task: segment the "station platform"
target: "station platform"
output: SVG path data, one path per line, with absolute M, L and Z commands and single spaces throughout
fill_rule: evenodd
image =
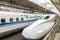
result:
M 60 33 L 56 33 L 54 40 L 60 40 Z

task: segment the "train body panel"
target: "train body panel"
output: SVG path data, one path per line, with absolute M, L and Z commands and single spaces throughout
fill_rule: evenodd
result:
M 34 16 L 39 16 L 40 18 L 40 15 L 36 14 L 38 15 L 34 14 L 30 14 L 24 13 L 20 13 L 8 12 L 0 11 L 0 37 L 1 37 L 10 33 L 16 32 L 16 31 L 21 29 L 19 28 L 22 28 L 32 24 L 33 22 L 37 20 L 38 19 Z M 13 30 L 15 31 L 12 31 Z

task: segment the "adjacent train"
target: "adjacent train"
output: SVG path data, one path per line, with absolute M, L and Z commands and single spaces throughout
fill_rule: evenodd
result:
M 24 13 L 20 13 L 8 12 L 0 11 L 0 37 L 4 36 L 5 35 L 9 35 L 7 34 L 13 33 L 19 30 L 21 30 L 19 29 L 27 26 L 31 24 L 35 21 L 40 18 L 40 15 L 38 14 L 32 14 Z

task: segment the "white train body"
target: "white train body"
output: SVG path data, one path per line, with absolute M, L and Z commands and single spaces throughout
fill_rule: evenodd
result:
M 25 38 L 30 39 L 37 39 L 41 38 L 46 34 L 48 33 L 55 23 L 55 21 L 54 21 L 56 17 L 56 15 L 52 14 L 44 14 L 46 15 L 42 15 L 40 19 L 36 21 L 32 24 L 23 30 L 22 34 Z
M 37 20 L 37 18 L 39 18 L 41 16 L 37 14 L 37 15 L 36 14 L 27 14 L 27 13 L 14 13 L 14 12 L 4 12 L 4 11 L 0 11 L 0 37 L 6 35 L 6 34 L 12 33 L 12 32 L 16 32 L 17 30 L 20 30 L 20 28 L 23 28 L 23 27 L 27 26 L 33 23 L 35 21 Z M 13 29 L 14 31 L 12 31 Z M 39 16 L 39 17 L 36 16 Z M 36 17 L 37 17 L 37 18 Z M 16 30 L 15 30 L 16 29 Z M 10 31 L 10 32 L 9 32 Z

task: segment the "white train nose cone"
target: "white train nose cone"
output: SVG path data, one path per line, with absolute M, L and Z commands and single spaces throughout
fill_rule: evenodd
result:
M 42 37 L 46 34 L 48 34 L 46 33 L 50 31 L 49 30 L 53 27 L 54 23 L 55 22 L 49 22 L 45 23 L 41 25 L 36 26 L 30 30 L 30 29 L 27 28 L 31 28 L 29 27 L 25 28 L 22 33 L 23 36 L 28 39 L 38 39 Z M 32 27 L 34 26 L 30 26 Z

